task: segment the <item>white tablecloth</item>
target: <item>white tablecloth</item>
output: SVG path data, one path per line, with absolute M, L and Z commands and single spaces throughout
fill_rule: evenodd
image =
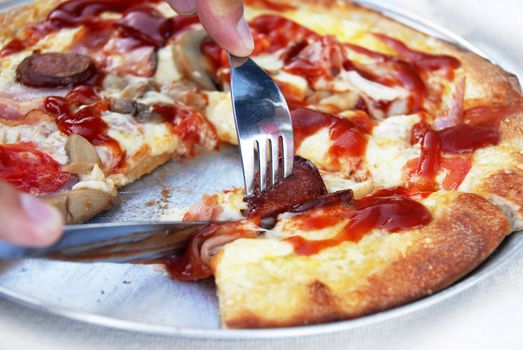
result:
M 131 333 L 94 326 L 43 313 L 0 299 L 0 349 L 79 349 L 125 349 L 217 349 L 280 349 L 284 350 L 299 349 L 402 349 L 523 349 L 523 251 L 515 261 L 501 269 L 498 274 L 483 281 L 463 294 L 419 312 L 368 327 L 329 335 L 280 340 L 230 341 L 195 340 Z M 519 0 L 383 0 L 383 3 L 407 9 L 439 24 L 459 34 L 483 49 L 502 65 L 523 77 L 523 2 Z

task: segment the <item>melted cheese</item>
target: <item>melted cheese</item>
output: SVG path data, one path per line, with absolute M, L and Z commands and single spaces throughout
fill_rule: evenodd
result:
M 151 156 L 174 152 L 178 144 L 179 140 L 171 131 L 169 126 L 165 123 L 139 123 L 130 115 L 109 112 L 103 115 L 103 119 L 110 127 L 107 134 L 111 137 L 118 141 L 120 145 L 126 153 L 127 159 L 132 161 L 133 156 L 142 150 L 144 146 L 148 148 Z
M 115 195 L 116 195 L 116 188 L 113 181 L 106 178 L 104 173 L 101 168 L 96 164 L 93 169 L 90 173 L 86 174 L 80 176 L 80 181 L 72 187 L 73 190 L 80 189 L 90 189 L 97 190 Z
M 377 186 L 386 188 L 403 185 L 405 181 L 403 168 L 408 160 L 419 157 L 419 146 L 410 146 L 410 132 L 413 125 L 419 122 L 419 116 L 415 115 L 409 116 L 400 116 L 390 117 L 380 122 L 374 129 L 367 146 L 366 158 L 369 170 Z
M 61 164 L 64 164 L 68 162 L 68 157 L 65 151 L 65 144 L 67 140 L 67 136 L 58 130 L 56 124 L 47 120 L 37 124 L 22 124 L 14 126 L 10 126 L 0 123 L 0 144 L 14 144 L 22 142 L 30 142 L 34 143 L 37 149 L 49 155 L 55 160 Z
M 214 91 L 210 92 L 206 92 L 208 99 L 208 105 L 204 113 L 207 118 L 215 128 L 218 136 L 220 140 L 234 144 L 238 143 L 232 107 L 231 97 L 230 93 Z
M 162 85 L 168 85 L 174 82 L 181 80 L 182 76 L 177 67 L 173 53 L 172 43 L 162 48 L 157 51 L 157 67 L 156 72 L 154 77 L 155 81 Z

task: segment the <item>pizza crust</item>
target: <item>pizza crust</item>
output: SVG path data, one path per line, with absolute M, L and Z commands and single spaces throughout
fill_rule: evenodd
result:
M 343 243 L 312 256 L 301 256 L 294 254 L 289 243 L 267 239 L 255 240 L 240 240 L 226 246 L 219 254 L 214 264 L 222 321 L 225 326 L 231 328 L 283 327 L 326 322 L 357 317 L 403 304 L 433 293 L 450 285 L 475 268 L 490 255 L 510 230 L 510 225 L 502 211 L 480 196 L 447 192 L 435 194 L 424 203 L 434 215 L 433 221 L 423 229 L 395 234 L 374 232 L 357 243 Z

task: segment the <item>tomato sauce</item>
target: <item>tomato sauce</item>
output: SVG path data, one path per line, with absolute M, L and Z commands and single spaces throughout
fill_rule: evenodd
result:
M 329 150 L 329 154 L 335 159 L 341 159 L 349 157 L 355 158 L 359 158 L 363 157 L 366 149 L 367 141 L 367 135 L 371 132 L 375 122 L 365 112 L 353 119 L 346 119 L 329 114 L 304 108 L 299 108 L 291 111 L 291 116 L 293 124 L 295 148 L 297 149 L 305 139 L 313 135 L 323 128 L 328 128 L 330 137 L 332 144 Z
M 185 281 L 195 281 L 207 278 L 212 276 L 212 271 L 205 258 L 202 254 L 203 249 L 208 249 L 206 253 L 211 253 L 211 250 L 218 248 L 225 244 L 241 238 L 256 238 L 257 234 L 256 230 L 249 230 L 242 227 L 243 222 L 231 222 L 229 223 L 222 223 L 210 224 L 203 227 L 192 237 L 185 251 L 180 255 L 175 255 L 167 259 L 164 264 L 170 276 L 178 280 Z M 204 244 L 214 238 L 216 246 L 210 247 L 205 247 Z
M 118 142 L 106 134 L 108 126 L 102 118 L 102 113 L 108 110 L 109 104 L 107 100 L 101 98 L 94 87 L 83 85 L 72 90 L 66 97 L 54 96 L 50 96 L 45 99 L 44 108 L 46 112 L 55 117 L 58 129 L 67 135 L 76 134 L 82 136 L 95 145 L 105 145 L 111 147 L 118 159 L 119 167 L 124 166 L 125 155 Z M 80 109 L 77 109 L 81 106 L 85 106 Z
M 347 222 L 341 231 L 335 237 L 323 240 L 308 240 L 300 236 L 295 236 L 285 239 L 292 244 L 296 253 L 302 255 L 312 255 L 346 241 L 357 242 L 374 229 L 381 229 L 391 233 L 420 228 L 430 223 L 432 217 L 430 213 L 421 203 L 409 198 L 409 190 L 400 187 L 384 190 L 380 190 L 372 194 L 357 200 L 353 200 L 348 204 L 341 200 L 337 203 L 331 199 L 326 206 L 319 206 L 299 216 L 294 218 L 300 229 L 306 231 L 317 230 L 333 226 L 345 220 Z M 340 200 L 346 191 L 339 191 Z
M 149 4 L 159 1 L 123 0 L 73 0 L 61 4 L 52 10 L 45 21 L 27 28 L 23 39 L 14 39 L 7 43 L 0 52 L 0 56 L 6 56 L 26 49 L 32 46 L 45 36 L 64 28 L 84 27 L 87 31 L 83 36 L 83 40 L 79 40 L 74 44 L 74 48 L 88 51 L 102 48 L 112 37 L 119 36 L 132 39 L 134 43 L 127 48 L 131 49 L 141 46 L 152 46 L 156 48 L 164 46 L 169 38 L 183 30 L 188 26 L 198 22 L 197 16 L 166 18 Z M 122 13 L 123 17 L 118 20 L 98 18 L 103 12 L 111 12 Z
M 484 125 L 460 124 L 456 126 L 437 131 L 433 130 L 426 122 L 420 122 L 411 129 L 411 144 L 421 143 L 421 158 L 407 163 L 409 182 L 410 186 L 421 191 L 436 191 L 438 187 L 435 177 L 441 169 L 446 169 L 447 175 L 443 181 L 443 189 L 457 189 L 466 176 L 472 165 L 471 154 L 481 148 L 498 144 L 500 140 L 500 132 L 496 126 Z M 443 155 L 463 155 L 463 157 L 450 157 Z
M 161 116 L 163 120 L 170 123 L 175 134 L 181 138 L 189 150 L 189 155 L 194 155 L 195 150 L 193 146 L 200 144 L 204 141 L 202 131 L 206 127 L 214 132 L 213 126 L 197 111 L 188 107 L 179 105 L 174 105 L 161 104 L 153 106 L 153 111 Z
M 53 193 L 63 188 L 66 183 L 71 180 L 73 175 L 69 173 L 61 171 L 61 165 L 50 156 L 40 151 L 31 143 L 20 143 L 16 144 L 8 144 L 0 145 L 0 179 L 9 183 L 19 190 L 25 192 L 35 195 L 41 195 Z

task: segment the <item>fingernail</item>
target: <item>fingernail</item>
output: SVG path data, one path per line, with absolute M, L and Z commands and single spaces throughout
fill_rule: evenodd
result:
M 175 10 L 181 15 L 188 15 L 194 13 L 196 10 L 196 5 L 194 0 L 183 0 L 174 2 L 173 1 Z
M 254 43 L 251 31 L 246 20 L 242 17 L 238 23 L 238 24 L 236 28 L 241 40 L 243 44 L 247 50 L 252 51 L 254 48 Z
M 62 218 L 56 209 L 32 196 L 27 194 L 22 194 L 20 198 L 21 204 L 27 218 L 34 223 L 36 228 L 35 233 L 40 236 L 47 236 L 51 232 L 55 232 L 61 224 Z

